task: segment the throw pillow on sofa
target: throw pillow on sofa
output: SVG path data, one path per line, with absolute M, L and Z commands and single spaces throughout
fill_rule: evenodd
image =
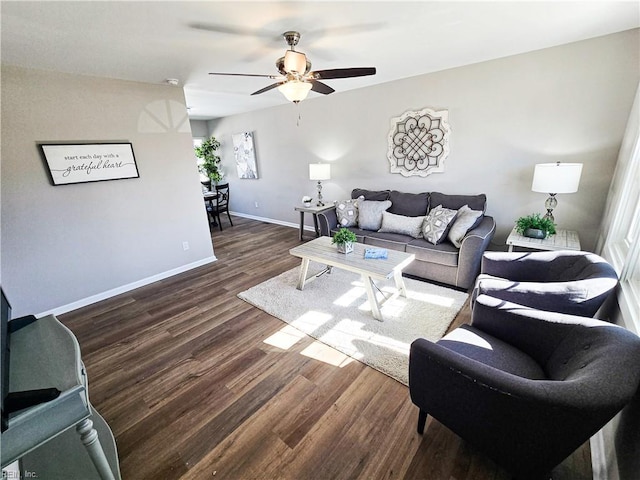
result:
M 458 212 L 457 210 L 443 208 L 442 205 L 438 205 L 430 211 L 424 220 L 422 231 L 424 238 L 431 243 L 435 245 L 439 244 L 447 238 L 447 234 L 452 225 Z
M 382 213 L 392 205 L 392 202 L 388 200 L 382 201 L 372 201 L 364 200 L 358 203 L 358 225 L 360 229 L 377 231 L 380 229 L 382 221 Z
M 358 225 L 358 201 L 364 200 L 363 196 L 358 197 L 360 198 L 341 201 L 336 204 L 336 212 L 338 223 L 340 227 L 353 227 Z
M 382 214 L 382 222 L 381 227 L 377 232 L 384 232 L 408 235 L 414 238 L 418 238 L 422 237 L 422 227 L 425 217 L 426 216 L 410 217 L 411 216 L 398 215 L 385 211 Z
M 465 205 L 458 210 L 458 214 L 455 219 L 448 233 L 448 239 L 458 248 L 460 248 L 462 240 L 468 231 L 476 226 L 482 220 L 483 212 L 470 209 L 468 205 Z

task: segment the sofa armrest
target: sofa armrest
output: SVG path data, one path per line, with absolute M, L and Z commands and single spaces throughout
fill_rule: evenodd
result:
M 458 268 L 456 283 L 457 287 L 467 288 L 471 287 L 480 271 L 481 262 L 484 252 L 488 247 L 495 233 L 496 227 L 495 220 L 489 216 L 485 216 L 483 220 L 477 227 L 466 234 L 462 241 L 459 253 Z
M 321 236 L 330 236 L 330 232 L 337 227 L 338 224 L 336 210 L 334 206 L 333 208 L 329 209 L 317 214 L 318 223 Z

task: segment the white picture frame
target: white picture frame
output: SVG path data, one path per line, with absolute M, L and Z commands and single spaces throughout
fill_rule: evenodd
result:
M 50 175 L 50 180 L 54 186 L 69 184 L 84 183 L 135 178 L 140 178 L 131 143 L 80 143 L 78 144 L 39 144 Z
M 253 132 L 243 132 L 243 133 L 232 134 L 233 148 L 237 168 L 238 178 L 243 179 L 259 179 L 257 168 L 253 137 Z

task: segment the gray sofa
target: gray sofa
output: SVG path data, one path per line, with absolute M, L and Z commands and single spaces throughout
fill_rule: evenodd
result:
M 473 210 L 483 212 L 476 225 L 465 234 L 459 249 L 447 239 L 436 245 L 422 238 L 414 238 L 409 235 L 361 229 L 356 226 L 347 227 L 355 233 L 360 243 L 388 249 L 404 251 L 415 254 L 416 260 L 403 270 L 406 274 L 450 285 L 466 290 L 473 286 L 480 269 L 482 256 L 494 235 L 496 226 L 493 217 L 483 215 L 486 210 L 486 195 L 448 195 L 437 192 L 425 193 L 405 193 L 393 190 L 374 191 L 356 188 L 351 192 L 352 199 L 364 198 L 364 200 L 377 201 L 389 200 L 392 204 L 387 210 L 391 214 L 413 217 L 425 216 L 436 206 L 441 205 L 448 209 L 457 210 L 466 205 Z M 340 227 L 335 208 L 318 214 L 319 227 L 321 235 L 332 236 Z

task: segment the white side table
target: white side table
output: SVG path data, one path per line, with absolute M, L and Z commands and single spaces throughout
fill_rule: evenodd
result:
M 526 237 L 516 232 L 515 225 L 505 242 L 508 246 L 508 251 L 512 252 L 514 246 L 523 247 L 532 249 L 552 251 L 557 250 L 581 250 L 580 240 L 577 232 L 568 230 L 558 229 L 555 234 L 545 239 L 537 239 Z
M 317 238 L 320 234 L 317 216 L 318 214 L 331 209 L 335 207 L 332 201 L 330 204 L 326 204 L 323 206 L 317 206 L 313 205 L 309 206 L 300 205 L 295 207 L 296 211 L 300 212 L 300 219 L 299 240 L 303 241 L 304 223 L 304 213 L 311 213 L 313 217 L 314 224 L 314 228 L 316 233 Z

